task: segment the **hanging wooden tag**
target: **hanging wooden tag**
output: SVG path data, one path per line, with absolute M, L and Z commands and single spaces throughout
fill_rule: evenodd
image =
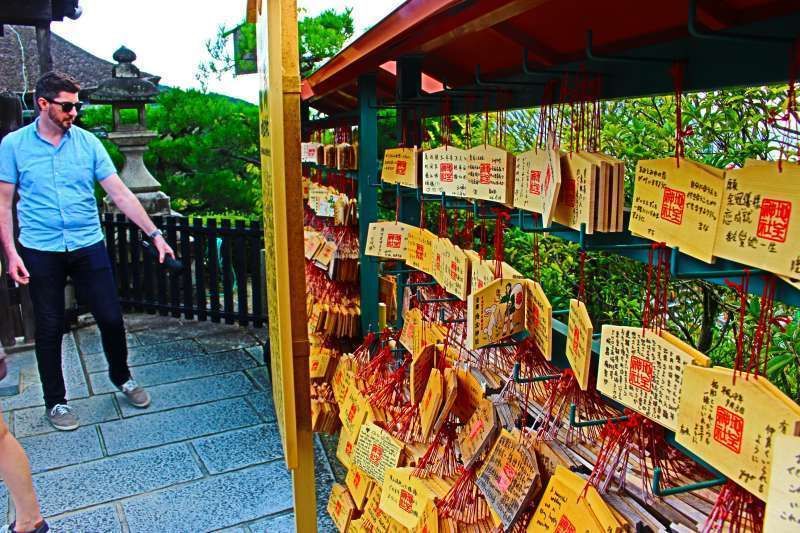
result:
M 675 158 L 638 161 L 629 228 L 632 233 L 659 242 L 664 242 L 671 247 L 679 247 L 682 252 L 706 262 L 712 262 L 723 197 L 724 176 L 722 171 L 684 159 L 678 168 Z
M 368 497 L 370 493 L 376 485 L 374 481 L 369 477 L 356 465 L 352 465 L 349 469 L 346 475 L 345 482 L 348 489 L 354 502 L 356 509 L 360 511 L 364 509 Z
M 514 180 L 514 156 L 509 152 L 500 148 L 485 144 L 471 148 L 467 151 L 469 163 L 467 176 L 468 184 L 467 196 L 476 199 L 487 200 L 509 205 L 513 204 Z
M 469 349 L 475 349 L 492 344 L 522 331 L 525 326 L 525 292 L 522 280 L 507 278 L 499 278 L 490 283 L 483 288 L 469 295 L 467 301 L 467 345 Z
M 325 242 L 324 237 L 320 233 L 313 230 L 306 229 L 304 232 L 304 257 L 309 260 L 312 260 Z
M 381 487 L 376 485 L 370 494 L 359 524 L 351 523 L 351 528 L 357 533 L 407 533 L 407 529 L 386 513 L 380 509 Z
M 594 232 L 594 225 L 596 178 L 596 166 L 586 159 L 576 154 L 562 154 L 560 159 L 561 165 L 561 184 L 557 204 L 554 215 L 554 221 L 573 229 L 580 230 L 581 224 L 585 224 L 585 231 L 588 235 Z
M 438 237 L 433 242 L 433 265 L 432 270 L 430 273 L 438 284 L 444 287 L 446 282 L 446 269 L 447 259 L 451 254 L 453 246 L 450 240 L 444 237 Z
M 398 184 L 405 187 L 414 188 L 418 188 L 417 175 L 418 163 L 420 159 L 420 152 L 415 148 L 399 148 L 385 149 L 381 176 L 383 183 Z
M 332 386 L 335 400 L 340 406 L 343 404 L 346 393 L 354 381 L 354 376 L 356 364 L 351 355 L 347 354 L 339 358 L 332 382 Z
M 714 248 L 714 255 L 786 276 L 800 276 L 800 168 L 797 164 L 783 163 L 781 172 L 776 164 L 751 164 L 739 169 L 727 171 L 725 175 L 725 188 L 719 227 Z
M 800 427 L 800 406 L 794 404 L 780 392 L 764 384 L 768 381 L 763 377 L 756 378 L 739 375 L 733 384 L 733 370 L 718 367 L 706 368 L 686 366 L 678 416 L 677 442 L 682 445 L 738 484 L 762 500 L 766 500 L 770 485 L 770 471 L 775 440 L 780 435 L 793 435 Z
M 541 491 L 542 485 L 535 454 L 522 443 L 518 432 L 512 433 L 503 429 L 494 444 L 485 462 L 477 475 L 476 484 L 481 491 L 490 507 L 497 515 L 507 531 L 530 501 L 534 497 Z
M 564 468 L 571 469 L 578 466 L 572 458 L 568 454 L 562 445 L 555 441 L 546 441 L 540 440 L 534 442 L 533 447 L 536 453 L 539 470 L 542 477 L 543 485 L 547 484 L 549 480 L 555 473 L 557 465 Z
M 457 385 L 457 398 L 452 410 L 454 414 L 458 417 L 460 422 L 464 423 L 468 421 L 475 411 L 479 402 L 484 398 L 484 391 L 480 384 L 470 371 L 467 369 L 459 367 L 456 371 Z
M 318 151 L 322 149 L 323 144 L 312 142 L 305 142 L 301 144 L 301 161 L 304 162 L 316 163 L 318 159 Z
M 339 416 L 343 426 L 351 435 L 358 435 L 362 425 L 366 420 L 369 413 L 368 405 L 363 395 L 353 382 L 349 387 L 340 406 Z
M 771 481 L 766 503 L 766 511 L 763 531 L 767 532 L 800 531 L 800 436 L 780 435 L 775 439 L 771 473 Z
M 341 532 L 346 532 L 355 509 L 355 505 L 346 487 L 338 483 L 334 483 L 331 489 L 330 497 L 327 506 L 327 510 L 337 528 Z
M 427 441 L 431 431 L 433 424 L 438 416 L 444 400 L 444 379 L 440 370 L 434 367 L 430 373 L 420 406 L 420 417 L 423 441 Z
M 433 149 L 424 151 L 422 155 L 422 163 L 423 171 L 422 176 L 423 190 L 424 194 L 432 194 L 439 195 L 443 193 L 451 197 L 468 198 L 468 183 L 467 179 L 468 169 L 468 155 L 466 151 L 452 146 L 441 146 Z
M 493 402 L 488 399 L 482 398 L 478 403 L 474 412 L 460 432 L 458 436 L 459 449 L 461 454 L 462 461 L 465 467 L 471 466 L 474 462 L 483 452 L 491 442 L 498 429 L 498 422 Z
M 695 363 L 695 358 L 651 331 L 636 327 L 603 325 L 601 332 L 601 343 L 598 369 L 597 390 L 614 400 L 673 431 L 677 430 L 677 416 L 683 381 L 683 367 Z
M 405 259 L 408 266 L 429 274 L 433 273 L 433 245 L 437 237 L 428 230 L 412 227 L 408 232 L 408 238 Z
M 456 371 L 452 368 L 446 368 L 444 371 L 444 381 L 443 402 L 439 414 L 432 427 L 431 434 L 435 435 L 447 420 L 454 405 L 457 398 L 457 382 Z
M 553 213 L 555 209 L 561 184 L 561 171 L 558 151 L 550 148 L 546 149 L 538 148 L 517 156 L 515 166 L 514 191 L 514 207 L 533 212 L 543 214 L 543 225 L 548 228 L 552 221 Z
M 400 222 L 393 222 L 384 221 L 370 223 L 364 250 L 365 255 L 389 258 L 402 260 L 406 258 L 406 252 L 408 244 L 408 235 L 413 226 Z
M 576 299 L 571 299 L 566 344 L 566 356 L 582 391 L 588 389 L 591 360 L 591 350 L 593 330 L 592 324 L 584 303 Z
M 342 427 L 340 430 L 340 434 L 337 446 L 336 456 L 345 468 L 349 469 L 352 463 L 352 458 L 355 447 L 355 438 L 350 435 L 346 428 Z
M 447 249 L 447 255 L 443 257 L 443 263 L 441 275 L 443 279 L 441 283 L 447 292 L 462 300 L 466 300 L 469 290 L 470 267 L 471 261 L 460 247 L 453 245 Z
M 409 387 L 410 391 L 410 401 L 415 404 L 419 404 L 422 400 L 428 381 L 431 371 L 434 366 L 437 353 L 437 345 L 428 345 L 423 348 L 418 356 L 413 358 L 410 367 Z
M 371 422 L 361 425 L 353 456 L 353 463 L 367 475 L 381 485 L 387 470 L 395 467 L 399 464 L 400 456 L 403 449 L 403 444 L 394 438 L 386 431 Z
M 412 354 L 412 358 L 417 358 L 425 347 L 429 345 L 433 345 L 445 339 L 446 331 L 442 324 L 424 322 L 422 314 L 419 308 L 415 308 L 408 311 L 404 316 L 404 323 L 399 342 Z
M 548 361 L 552 359 L 552 307 L 540 284 L 531 280 L 525 280 L 526 293 L 525 328 L 538 346 L 544 358 Z
M 323 379 L 327 376 L 331 360 L 331 354 L 329 350 L 316 346 L 310 349 L 309 363 L 310 379 Z
M 405 527 L 413 530 L 419 526 L 424 515 L 428 512 L 428 506 L 434 506 L 435 492 L 427 485 L 423 479 L 413 476 L 414 468 L 408 467 L 387 469 L 385 481 L 382 487 L 379 508 Z
M 337 164 L 336 157 L 336 147 L 332 144 L 328 145 L 323 145 L 323 165 L 332 168 L 336 168 Z

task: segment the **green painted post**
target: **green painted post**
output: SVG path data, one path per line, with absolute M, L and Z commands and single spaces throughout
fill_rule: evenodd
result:
M 378 318 L 378 263 L 372 258 L 364 255 L 369 224 L 377 220 L 377 189 L 369 184 L 377 181 L 378 170 L 377 165 L 378 158 L 377 149 L 377 110 L 368 105 L 376 100 L 376 75 L 362 75 L 358 80 L 359 100 L 359 145 L 358 178 L 358 196 L 360 257 L 361 325 L 363 334 L 377 330 Z
M 404 138 L 407 146 L 420 146 L 422 141 L 422 134 L 421 121 L 413 110 L 399 105 L 405 100 L 413 98 L 421 92 L 421 72 L 422 56 L 408 56 L 397 59 L 397 66 L 396 101 L 398 105 L 397 114 L 397 138 L 400 143 Z M 416 196 L 408 195 L 402 195 L 399 210 L 399 221 L 416 226 L 420 226 L 420 203 Z M 404 321 L 401 312 L 407 274 L 399 274 L 398 279 L 398 292 L 397 296 L 398 312 L 396 327 L 401 329 Z

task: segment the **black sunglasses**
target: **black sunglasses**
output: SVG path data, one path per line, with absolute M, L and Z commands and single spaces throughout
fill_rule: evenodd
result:
M 49 103 L 60 105 L 63 112 L 67 113 L 71 112 L 73 108 L 79 113 L 84 103 L 80 102 L 72 103 L 74 102 L 61 102 L 45 98 Z

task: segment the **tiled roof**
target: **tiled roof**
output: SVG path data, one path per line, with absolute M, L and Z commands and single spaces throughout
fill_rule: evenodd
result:
M 35 28 L 30 26 L 13 26 L 5 25 L 3 34 L 0 38 L 0 92 L 7 91 L 20 94 L 24 90 L 32 92 L 39 74 L 39 67 Z M 51 50 L 54 68 L 72 75 L 79 81 L 82 89 L 94 88 L 103 80 L 111 77 L 112 63 L 97 57 L 52 32 L 51 41 Z M 24 68 L 27 80 L 26 89 L 23 80 L 23 64 L 21 46 L 24 51 Z M 152 75 L 143 72 L 142 77 L 148 77 Z M 109 51 L 113 51 L 110 44 Z

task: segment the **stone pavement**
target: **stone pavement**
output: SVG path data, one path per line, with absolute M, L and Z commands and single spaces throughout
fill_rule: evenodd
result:
M 98 330 L 94 326 L 77 330 L 64 336 L 64 370 L 70 404 L 75 407 L 82 424 L 75 432 L 55 432 L 47 422 L 33 352 L 9 355 L 11 371 L 19 374 L 20 393 L 0 399 L 5 419 L 29 456 L 42 511 L 55 533 L 200 532 L 252 533 L 294 531 L 291 479 L 283 460 L 270 386 L 259 343 L 266 331 L 147 315 L 126 315 L 133 377 L 148 389 L 154 401 L 145 411 L 129 406 L 109 382 Z M 324 509 L 333 479 L 331 468 L 320 442 L 315 438 L 319 532 L 336 531 Z M 0 520 L 13 517 L 13 509 L 4 485 L 0 484 Z

